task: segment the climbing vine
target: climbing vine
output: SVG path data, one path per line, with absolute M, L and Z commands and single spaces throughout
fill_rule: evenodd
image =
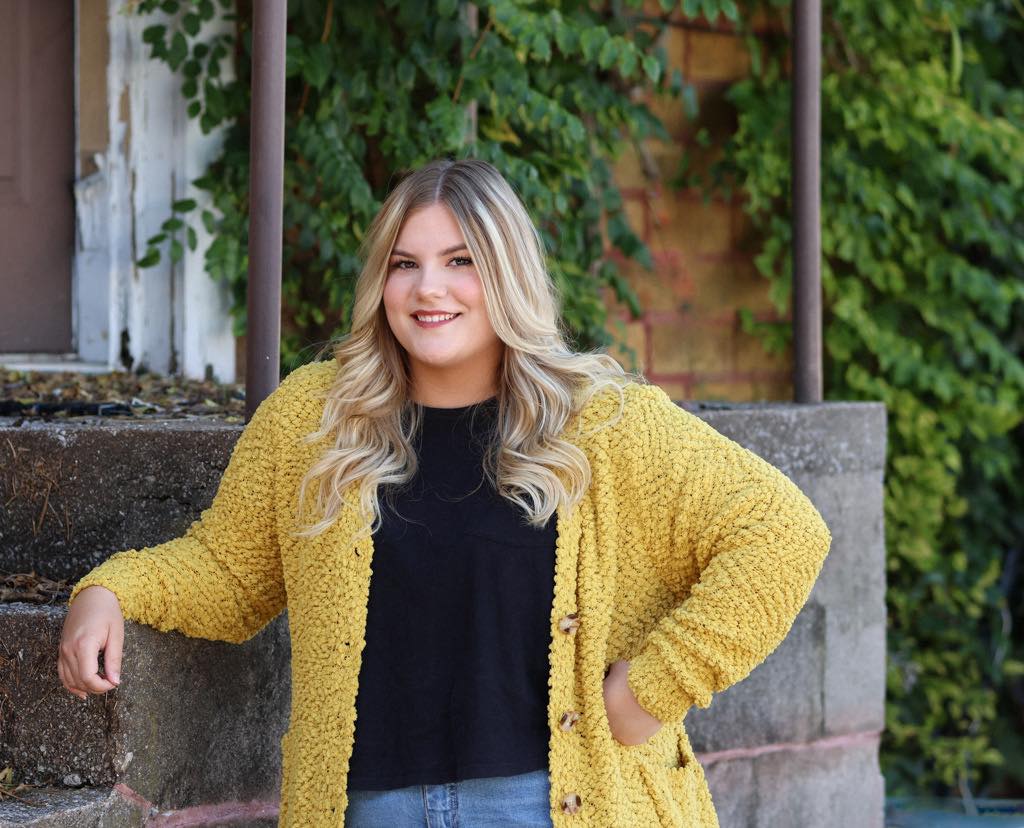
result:
M 822 262 L 826 399 L 884 401 L 889 416 L 884 515 L 888 565 L 888 659 L 887 710 L 882 755 L 888 793 L 1020 792 L 1024 782 L 1021 539 L 1024 535 L 1024 427 L 1024 49 L 1024 11 L 1016 0 L 917 0 L 837 0 L 825 7 L 822 96 Z M 740 197 L 762 240 L 756 261 L 782 314 L 790 309 L 790 79 L 784 70 L 790 9 L 777 3 L 760 8 L 774 19 L 776 35 L 745 32 L 753 57 L 753 73 L 727 93 L 737 119 L 730 135 L 703 134 L 681 168 L 677 183 Z M 792 332 L 788 323 L 760 322 L 745 308 L 740 318 L 771 350 L 786 346 Z M 699 148 L 712 146 L 717 138 L 722 149 L 709 163 L 700 163 Z
M 446 0 L 427 3 L 347 2 L 343 9 L 332 0 L 299 0 L 289 3 L 285 169 L 282 368 L 286 371 L 331 337 L 345 331 L 359 265 L 354 251 L 397 173 L 439 156 L 484 158 L 501 170 L 517 190 L 541 231 L 550 270 L 563 296 L 563 320 L 576 348 L 613 345 L 606 313 L 608 291 L 638 315 L 638 299 L 605 246 L 603 235 L 624 258 L 652 268 L 650 252 L 629 226 L 610 167 L 622 149 L 650 137 L 668 140 L 663 125 L 638 98 L 643 91 L 693 100 L 678 72 L 668 76 L 658 21 L 635 26 L 617 2 L 604 9 L 578 2 L 528 4 L 507 0 L 469 4 Z M 143 32 L 153 56 L 181 74 L 188 113 L 206 132 L 223 125 L 227 135 L 223 153 L 195 183 L 212 197 L 212 207 L 201 210 L 193 199 L 178 200 L 160 233 L 151 238 L 139 265 L 154 266 L 165 253 L 180 260 L 186 245 L 197 246 L 194 222 L 202 221 L 214 239 L 205 256 L 207 272 L 231 287 L 236 336 L 245 331 L 251 12 L 244 2 L 204 0 L 140 0 L 136 12 L 162 15 Z M 212 36 L 206 24 L 227 18 L 234 22 L 234 32 Z M 732 0 L 703 0 L 704 8 L 736 14 Z M 227 80 L 219 67 L 234 55 L 235 73 Z M 636 354 L 621 348 L 632 365 Z

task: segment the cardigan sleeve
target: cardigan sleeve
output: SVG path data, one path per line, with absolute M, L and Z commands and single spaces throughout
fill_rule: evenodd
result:
M 237 440 L 210 507 L 179 537 L 154 546 L 116 552 L 74 585 L 69 601 L 70 606 L 82 589 L 96 584 L 114 591 L 124 617 L 165 632 L 175 630 L 192 637 L 241 643 L 255 635 L 285 607 L 286 597 L 275 524 L 274 493 L 278 446 L 277 411 L 284 383 L 260 404 Z
M 630 660 L 627 681 L 641 706 L 662 723 L 681 721 L 692 704 L 707 708 L 714 694 L 743 679 L 782 642 L 808 596 L 831 544 L 831 532 L 810 500 L 782 471 L 674 403 L 662 390 L 652 385 L 645 432 L 651 440 L 648 454 L 655 490 L 662 492 L 670 544 L 655 553 L 657 565 L 697 579 L 686 598 L 652 628 L 636 656 Z

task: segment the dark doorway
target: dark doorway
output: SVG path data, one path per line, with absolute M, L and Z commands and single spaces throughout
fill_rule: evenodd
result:
M 63 0 L 0 0 L 0 353 L 68 353 L 71 349 L 71 268 L 75 234 L 73 193 L 75 133 L 74 102 L 74 3 Z

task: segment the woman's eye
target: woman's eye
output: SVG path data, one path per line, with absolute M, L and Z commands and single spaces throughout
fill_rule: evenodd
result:
M 394 262 L 390 265 L 391 269 L 411 269 L 402 266 L 407 264 L 415 266 L 415 262 L 407 259 L 403 259 Z M 455 257 L 449 261 L 456 262 L 464 262 L 467 266 L 472 264 L 472 260 L 468 257 Z

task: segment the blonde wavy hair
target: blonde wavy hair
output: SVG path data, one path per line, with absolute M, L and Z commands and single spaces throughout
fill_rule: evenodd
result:
M 357 279 L 350 332 L 329 346 L 340 369 L 327 393 L 320 428 L 303 439 L 310 442 L 326 439 L 328 447 L 310 468 L 301 482 L 298 499 L 300 525 L 306 521 L 308 488 L 316 488 L 315 501 L 320 518 L 295 533 L 303 538 L 320 534 L 338 518 L 347 486 L 358 483 L 363 523 L 359 534 L 377 531 L 381 518 L 378 491 L 382 485 L 405 483 L 414 477 L 418 464 L 412 442 L 422 418 L 422 408 L 410 398 L 411 381 L 405 351 L 391 332 L 382 301 L 390 256 L 406 215 L 437 203 L 447 206 L 456 220 L 476 266 L 492 328 L 505 346 L 499 375 L 494 439 L 485 452 L 484 473 L 500 495 L 523 509 L 531 526 L 542 527 L 561 504 L 573 506 L 584 496 L 592 473 L 584 452 L 560 434 L 592 396 L 608 388 L 618 395 L 618 411 L 598 428 L 614 423 L 621 415 L 624 399 L 622 387 L 630 381 L 646 382 L 641 375 L 625 371 L 611 356 L 600 352 L 574 352 L 569 348 L 560 320 L 561 299 L 546 267 L 541 238 L 516 192 L 495 167 L 479 159 L 437 159 L 408 174 L 390 192 L 361 242 L 359 256 L 365 262 Z

